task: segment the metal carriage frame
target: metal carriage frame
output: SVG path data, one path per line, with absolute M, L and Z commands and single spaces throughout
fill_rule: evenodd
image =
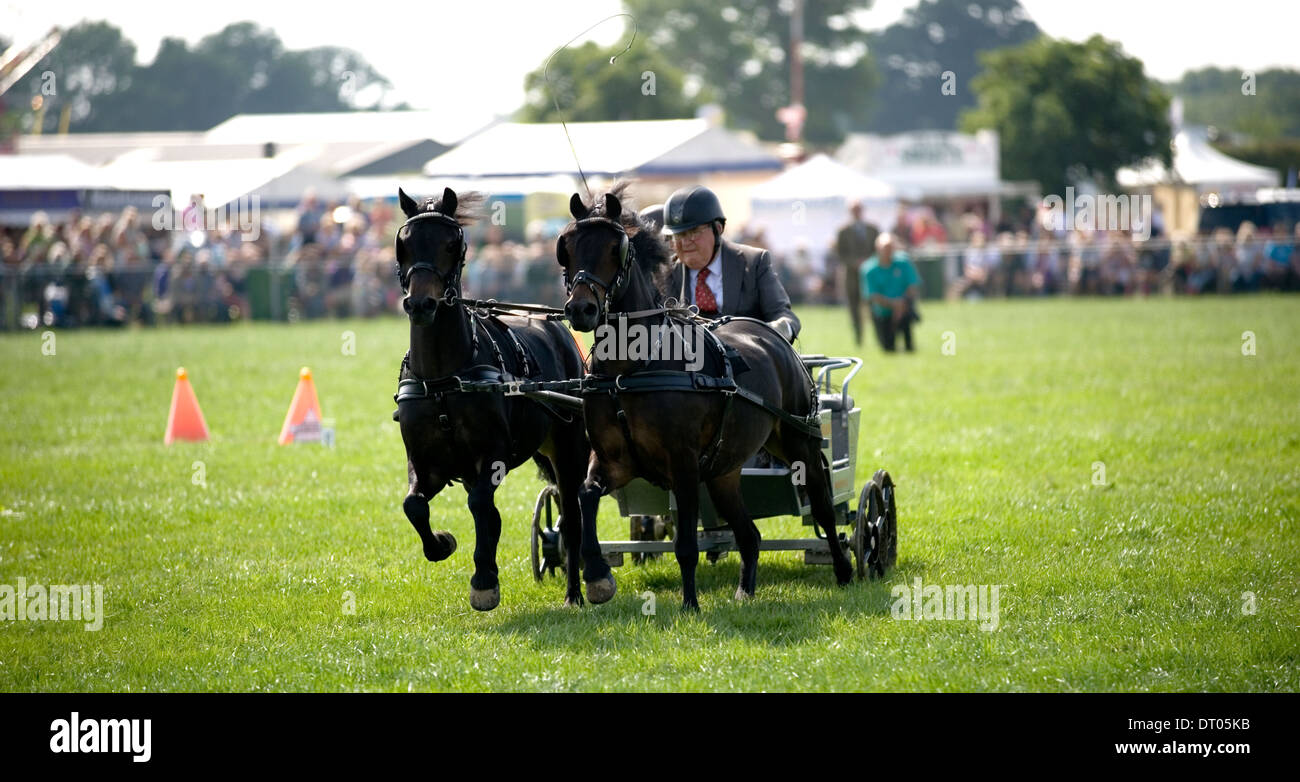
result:
M 862 367 L 862 360 L 855 357 L 828 357 L 820 354 L 799 356 L 810 373 L 816 371 L 823 458 L 829 468 L 836 527 L 846 527 L 834 539 L 855 561 L 858 578 L 882 577 L 897 559 L 897 513 L 894 482 L 888 472 L 880 468 L 861 489 L 856 507 L 851 506 L 858 460 L 857 449 L 861 411 L 849 394 L 849 384 Z M 793 515 L 814 530 L 814 538 L 762 539 L 759 551 L 802 551 L 807 564 L 831 564 L 831 541 L 821 535 L 811 514 L 811 506 L 799 471 L 761 453 L 741 471 L 741 489 L 746 509 L 754 520 Z M 626 554 L 637 560 L 674 551 L 671 537 L 677 528 L 677 506 L 673 493 L 638 478 L 613 493 L 622 517 L 659 517 L 656 540 L 601 541 L 601 552 L 612 567 L 623 566 Z M 563 569 L 566 557 L 561 536 L 558 489 L 552 484 L 540 490 L 533 509 L 530 559 L 534 576 L 538 581 Z M 736 549 L 734 538 L 724 521 L 718 518 L 705 486 L 700 487 L 698 547 L 712 563 Z M 832 372 L 846 369 L 836 390 L 832 384 Z

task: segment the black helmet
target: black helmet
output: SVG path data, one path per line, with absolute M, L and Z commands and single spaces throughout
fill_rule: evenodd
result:
M 646 207 L 641 210 L 638 215 L 641 224 L 654 233 L 660 232 L 663 226 L 664 220 L 664 204 L 655 204 Z
M 679 189 L 672 194 L 664 204 L 664 225 L 662 232 L 667 235 L 677 234 L 702 225 L 720 221 L 725 225 L 725 216 L 718 198 L 709 188 L 702 186 L 693 186 Z

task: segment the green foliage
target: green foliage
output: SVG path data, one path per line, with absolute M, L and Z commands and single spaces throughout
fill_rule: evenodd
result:
M 355 93 L 372 84 L 389 85 L 358 53 L 335 46 L 297 51 L 286 50 L 276 33 L 250 22 L 235 23 L 203 39 L 191 49 L 183 39 L 165 37 L 154 60 L 148 65 L 135 65 L 135 47 L 108 22 L 84 22 L 66 32 L 61 43 L 12 89 L 10 96 L 38 94 L 44 70 L 55 73 L 58 93 L 49 98 L 44 127 L 47 132 L 55 128 L 62 105 L 72 105 L 72 131 L 205 130 L 238 113 L 346 111 L 355 108 Z
M 628 11 L 635 15 L 649 44 L 659 49 L 668 59 L 699 80 L 721 103 L 731 126 L 753 131 L 766 140 L 784 139 L 785 128 L 776 118 L 777 110 L 790 103 L 789 4 L 771 0 L 740 0 L 714 5 L 675 0 L 625 0 Z M 865 0 L 806 0 L 804 7 L 804 58 L 806 121 L 803 136 L 813 143 L 837 143 L 850 131 L 863 128 L 869 115 L 869 96 L 878 80 L 868 55 L 865 34 L 848 16 L 871 5 Z
M 1170 92 L 1184 99 L 1184 124 L 1214 126 L 1220 130 L 1249 136 L 1259 140 L 1271 140 L 1286 137 L 1293 139 L 1300 138 L 1300 70 L 1275 68 L 1254 72 L 1253 94 L 1247 94 L 1250 88 L 1246 73 L 1240 69 L 1207 67 L 1185 73 L 1180 80 L 1167 86 Z
M 684 73 L 657 50 L 640 41 L 629 51 L 619 56 L 611 66 L 610 59 L 624 49 L 623 42 L 607 48 L 590 42 L 561 51 L 551 60 L 548 86 L 543 77 L 543 65 L 526 75 L 527 104 L 521 109 L 520 120 L 528 122 L 582 121 L 608 121 L 687 118 L 693 116 L 700 96 L 686 94 Z M 556 113 L 555 100 L 559 102 L 561 113 Z
M 1146 78 L 1141 60 L 1126 56 L 1118 44 L 1095 35 L 1082 44 L 1044 36 L 1023 45 L 982 55 L 984 70 L 973 82 L 979 106 L 961 116 L 963 129 L 992 128 L 999 132 L 1002 177 L 1012 180 L 1036 180 L 1048 193 L 1062 193 L 1066 184 L 1088 178 L 1109 187 L 1117 169 L 1155 158 L 1171 166 L 1169 98 L 1159 84 Z
M 1023 43 L 1039 36 L 1039 30 L 1017 0 L 923 0 L 906 11 L 902 19 L 870 37 L 870 53 L 881 76 L 878 90 L 874 93 L 868 131 L 888 134 L 920 129 L 957 130 L 959 113 L 976 105 L 970 82 L 980 70 L 977 57 L 981 53 Z M 943 72 L 953 73 L 955 93 L 945 95 L 941 90 Z
M 33 96 L 42 95 L 43 84 L 49 83 L 44 74 L 53 73 L 55 95 L 43 95 L 45 104 L 44 129 L 50 131 L 57 128 L 60 114 L 66 106 L 71 108 L 71 128 L 94 127 L 107 109 L 104 104 L 129 89 L 135 68 L 136 47 L 115 26 L 105 21 L 84 21 L 64 31 L 59 44 L 14 85 L 4 97 L 6 104 L 25 110 Z
M 1215 145 L 1218 150 L 1229 156 L 1242 161 L 1274 169 L 1281 173 L 1280 181 L 1285 184 L 1288 170 L 1300 170 L 1300 138 L 1281 138 L 1268 140 L 1252 140 L 1239 143 L 1222 142 Z
M 58 332 L 56 356 L 43 356 L 40 332 L 0 337 L 0 584 L 103 584 L 106 618 L 98 633 L 71 622 L 0 622 L 0 691 L 380 690 L 827 691 L 873 690 L 1294 691 L 1300 688 L 1300 385 L 1300 325 L 1293 296 L 1198 299 L 1003 301 L 928 305 L 914 354 L 884 358 L 873 345 L 855 349 L 842 309 L 802 308 L 802 351 L 865 357 L 852 391 L 862 409 L 857 485 L 884 465 L 899 483 L 899 564 L 887 579 L 837 588 L 829 571 L 790 553 L 763 553 L 756 600 L 736 603 L 737 555 L 699 569 L 701 614 L 681 614 L 674 557 L 616 570 L 620 593 L 607 605 L 564 610 L 559 580 L 535 584 L 528 570 L 528 526 L 539 483 L 528 465 L 508 475 L 500 489 L 502 606 L 486 615 L 467 606 L 474 529 L 461 486 L 449 487 L 430 503 L 435 527 L 452 529 L 461 547 L 447 562 L 428 563 L 400 507 L 407 480 L 401 436 L 388 415 L 408 328 L 400 319 Z M 971 621 L 899 621 L 890 616 L 893 586 L 1001 584 L 999 630 L 984 633 Z M 337 422 L 337 447 L 276 446 L 276 437 L 303 364 L 312 366 L 324 414 Z M 175 367 L 185 364 L 214 437 L 210 443 L 161 445 Z M 601 537 L 625 540 L 627 525 L 608 496 L 601 503 Z M 758 521 L 765 539 L 809 536 L 796 518 Z M 1258 355 L 1242 356 L 1240 333 L 1257 333 Z M 340 353 L 340 333 L 356 334 L 356 356 Z M 956 333 L 956 355 L 940 353 L 946 330 Z M 644 592 L 656 596 L 656 614 L 642 614 Z M 1244 592 L 1256 594 L 1256 613 L 1243 612 Z M 1098 460 L 1105 465 L 1104 486 L 1092 485 Z

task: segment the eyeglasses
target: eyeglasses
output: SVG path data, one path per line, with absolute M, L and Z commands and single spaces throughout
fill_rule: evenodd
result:
M 705 234 L 709 229 L 709 225 L 701 225 L 671 236 L 672 244 L 679 245 L 698 242 Z

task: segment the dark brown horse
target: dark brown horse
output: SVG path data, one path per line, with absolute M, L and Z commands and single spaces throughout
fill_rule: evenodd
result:
M 408 218 L 396 238 L 397 274 L 406 295 L 402 303 L 410 322 L 410 349 L 399 380 L 398 415 L 408 460 L 409 491 L 402 508 L 421 538 L 425 557 L 433 562 L 448 558 L 457 547 L 451 532 L 430 530 L 429 500 L 452 481 L 463 482 L 475 524 L 476 543 L 469 601 L 475 610 L 492 610 L 501 600 L 496 555 L 502 522 L 493 497 L 505 474 L 531 457 L 560 492 L 567 561 L 566 605 L 581 605 L 578 564 L 584 560 L 588 599 L 599 604 L 611 599 L 617 589 L 608 565 L 601 556 L 594 521 L 582 526 L 577 496 L 591 452 L 580 417 L 522 397 L 495 392 L 458 390 L 460 381 L 559 380 L 581 377 L 585 370 L 577 346 L 565 327 L 555 322 L 518 317 L 485 317 L 469 311 L 460 299 L 460 281 L 466 250 L 463 227 L 480 196 L 468 193 L 462 200 L 448 187 L 440 200 L 418 204 L 399 189 L 399 204 Z
M 732 530 L 743 562 L 736 599 L 751 597 L 755 591 L 760 534 L 743 504 L 740 488 L 741 467 L 762 447 L 791 466 L 802 463 L 814 516 L 828 541 L 836 541 L 829 474 L 822 457 L 820 434 L 810 432 L 805 422 L 816 412 L 817 399 L 810 376 L 796 353 L 781 335 L 760 321 L 737 318 L 716 327 L 716 335 L 734 351 L 735 385 L 789 414 L 780 416 L 751 401 L 715 391 L 667 390 L 584 394 L 584 417 L 594 455 L 580 496 L 584 521 L 594 517 L 599 497 L 639 477 L 674 492 L 679 510 L 674 549 L 682 573 L 684 609 L 698 609 L 695 580 L 698 557 L 697 530 L 700 486 L 703 482 L 716 509 Z M 574 193 L 569 206 L 574 219 L 557 240 L 557 257 L 571 292 L 564 308 L 574 329 L 585 332 L 622 321 L 614 315 L 658 310 L 664 302 L 650 271 L 668 260 L 662 241 L 647 231 L 628 232 L 637 222 L 632 212 L 623 212 L 620 186 L 591 205 Z M 652 378 L 655 370 L 683 371 L 701 358 L 659 358 L 652 361 L 630 355 L 600 358 L 601 329 L 591 356 L 593 377 L 619 377 L 622 388 L 636 384 L 635 377 Z M 854 573 L 840 545 L 829 546 L 838 584 L 848 585 Z M 724 375 L 721 351 L 705 350 L 701 375 Z M 628 326 L 652 327 L 664 321 L 665 314 L 655 313 L 626 318 Z

